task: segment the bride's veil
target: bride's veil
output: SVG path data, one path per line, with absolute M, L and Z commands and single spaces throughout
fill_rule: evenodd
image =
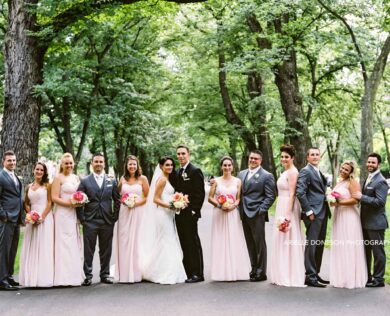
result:
M 156 217 L 157 211 L 157 205 L 153 202 L 156 186 L 157 181 L 162 175 L 162 171 L 158 163 L 153 175 L 148 194 L 147 199 L 144 210 L 140 227 L 139 242 L 140 256 L 139 261 L 141 270 L 143 273 L 149 264 L 149 259 L 152 253 L 153 247 L 156 241 L 156 236 L 157 222 Z

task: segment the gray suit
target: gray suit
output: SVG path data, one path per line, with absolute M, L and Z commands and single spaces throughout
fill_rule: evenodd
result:
M 23 187 L 22 189 L 22 184 L 17 176 L 18 185 L 16 186 L 14 181 L 4 169 L 0 173 L 0 283 L 8 283 L 7 279 L 13 275 L 14 269 L 14 265 L 18 244 L 20 230 L 18 225 L 23 223 L 24 217 L 22 195 Z
M 112 250 L 113 227 L 116 220 L 117 220 L 120 206 L 120 195 L 117 188 L 117 184 L 115 180 L 110 178 L 104 177 L 103 183 L 100 189 L 93 174 L 92 174 L 81 180 L 78 190 L 84 192 L 88 197 L 89 202 L 83 207 L 77 208 L 77 215 L 83 225 L 84 255 L 84 272 L 87 279 L 92 279 L 92 266 L 96 243 L 97 238 L 99 238 L 99 251 L 101 267 L 100 274 L 101 279 L 109 277 L 109 266 Z
M 326 200 L 326 180 L 322 173 L 318 173 L 312 165 L 309 164 L 300 170 L 297 184 L 296 195 L 300 203 L 302 210 L 302 218 L 306 227 L 306 237 L 305 258 L 306 280 L 310 282 L 317 282 L 317 276 L 320 271 L 325 239 L 326 235 L 327 221 L 330 216 L 329 206 Z M 314 211 L 315 218 L 312 222 L 305 214 L 310 211 Z
M 389 189 L 386 181 L 382 174 L 379 171 L 371 180 L 371 182 L 366 185 L 366 180 L 363 185 L 362 190 L 362 196 L 360 201 L 361 205 L 361 221 L 363 230 L 363 234 L 365 242 L 365 248 L 368 276 L 368 280 L 374 279 L 379 282 L 383 282 L 386 264 L 386 257 L 384 247 L 384 237 L 385 231 L 388 227 L 388 222 L 386 216 L 386 211 L 385 207 L 386 203 L 388 189 Z M 371 269 L 372 255 L 374 258 L 374 273 L 371 275 Z
M 252 176 L 249 180 L 247 179 L 249 170 L 248 169 L 241 171 L 238 175 L 242 182 L 242 189 L 239 209 L 243 225 L 244 232 L 252 267 L 252 275 L 258 277 L 266 276 L 267 264 L 267 253 L 265 235 L 265 222 L 268 221 L 268 210 L 272 205 L 276 198 L 275 185 L 275 181 L 273 175 L 262 168 L 260 168 L 257 173 Z

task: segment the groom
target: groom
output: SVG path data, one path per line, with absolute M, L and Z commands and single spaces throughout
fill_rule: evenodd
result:
M 188 195 L 189 199 L 189 206 L 176 215 L 176 223 L 178 234 L 183 252 L 183 263 L 188 279 L 184 282 L 189 283 L 194 283 L 204 281 L 203 266 L 203 257 L 201 243 L 198 234 L 197 222 L 201 215 L 200 211 L 205 198 L 204 179 L 202 171 L 190 163 L 190 152 L 188 147 L 184 145 L 179 145 L 176 149 L 177 157 L 181 167 L 177 172 L 174 184 L 175 191 Z
M 19 225 L 24 222 L 23 216 L 24 217 L 22 197 L 22 184 L 19 178 L 15 175 L 16 161 L 16 157 L 13 151 L 6 151 L 3 155 L 3 165 L 4 169 L 0 172 L 0 290 L 5 291 L 13 291 L 18 290 L 19 283 L 13 279 L 14 266 L 18 245 L 20 230 Z
M 297 184 L 296 195 L 300 203 L 302 210 L 302 218 L 306 227 L 306 245 L 304 254 L 306 274 L 305 284 L 309 286 L 323 288 L 330 282 L 320 278 L 319 274 L 321 265 L 327 226 L 327 221 L 330 216 L 330 211 L 329 206 L 326 200 L 326 179 L 319 169 L 319 164 L 321 157 L 319 148 L 313 147 L 307 151 L 306 157 L 308 164 L 300 170 Z
M 368 276 L 368 280 L 366 287 L 384 287 L 384 277 L 386 265 L 386 256 L 384 246 L 385 231 L 388 227 L 388 223 L 385 209 L 387 194 L 389 188 L 385 179 L 380 171 L 381 156 L 377 153 L 373 153 L 368 156 L 366 163 L 366 167 L 369 173 L 368 177 L 362 187 L 362 192 L 353 193 L 352 196 L 360 201 L 361 207 L 361 219 L 365 249 Z M 374 260 L 373 275 L 371 272 L 371 268 L 372 256 Z
M 82 191 L 87 195 L 89 202 L 82 207 L 77 208 L 77 214 L 80 221 L 83 226 L 84 254 L 84 269 L 85 279 L 82 286 L 90 286 L 92 283 L 92 264 L 97 238 L 99 239 L 99 251 L 101 268 L 100 271 L 100 278 L 102 283 L 111 284 L 114 282 L 109 278 L 109 266 L 112 250 L 113 227 L 116 220 L 117 220 L 120 206 L 120 196 L 115 180 L 104 173 L 105 160 L 102 154 L 98 153 L 93 155 L 91 165 L 94 172 L 82 180 L 77 191 Z
M 276 197 L 274 176 L 261 167 L 262 159 L 262 153 L 258 150 L 251 150 L 249 157 L 249 168 L 240 172 L 238 176 L 242 182 L 241 197 L 239 209 L 252 268 L 249 277 L 252 282 L 264 281 L 267 280 L 266 269 L 267 271 L 267 253 L 265 235 L 265 222 L 268 221 L 268 210 L 272 205 Z

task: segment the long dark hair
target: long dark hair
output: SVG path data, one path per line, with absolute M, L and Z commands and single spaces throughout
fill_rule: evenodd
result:
M 172 161 L 173 169 L 170 175 L 169 176 L 169 182 L 174 185 L 174 184 L 176 181 L 175 160 L 171 157 L 169 156 L 164 156 L 159 159 L 159 164 L 161 168 L 165 163 L 165 162 L 169 160 Z
M 130 181 L 129 180 L 131 176 L 129 171 L 127 167 L 129 161 L 132 160 L 136 161 L 137 165 L 137 168 L 134 175 L 137 180 L 142 174 L 142 170 L 140 165 L 139 160 L 136 156 L 132 155 L 129 155 L 126 159 L 126 161 L 124 165 L 124 177 L 126 181 Z
M 49 183 L 49 177 L 48 170 L 46 164 L 45 164 L 42 162 L 37 162 L 34 168 L 34 171 L 37 165 L 41 165 L 43 167 L 44 173 L 39 184 L 42 186 L 43 185 L 45 185 Z

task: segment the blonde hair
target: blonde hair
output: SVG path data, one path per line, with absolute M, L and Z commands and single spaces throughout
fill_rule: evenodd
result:
M 351 160 L 348 160 L 344 161 L 341 165 L 341 166 L 346 164 L 347 165 L 351 167 L 351 171 L 349 175 L 349 178 L 350 180 L 355 179 L 356 175 L 356 172 L 357 166 L 356 162 L 355 162 Z
M 60 164 L 60 168 L 59 172 L 62 173 L 63 173 L 63 162 L 66 158 L 70 158 L 74 163 L 74 160 L 72 154 L 68 153 L 64 153 L 62 157 L 61 156 Z

